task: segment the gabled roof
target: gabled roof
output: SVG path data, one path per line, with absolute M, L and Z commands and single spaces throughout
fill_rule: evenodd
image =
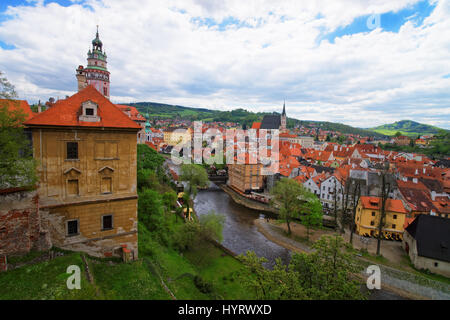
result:
M 0 99 L 0 108 L 5 108 L 5 107 L 10 111 L 20 111 L 24 113 L 25 117 L 24 121 L 31 119 L 34 115 L 27 101 L 23 100 L 2 99 Z
M 51 108 L 35 116 L 31 119 L 25 122 L 25 125 L 32 126 L 42 126 L 97 127 L 115 128 L 142 129 L 139 125 L 133 121 L 118 108 L 94 88 L 90 85 L 84 89 L 66 99 L 57 101 Z M 80 121 L 79 117 L 81 110 L 81 104 L 87 101 L 91 101 L 98 105 L 97 113 L 100 118 L 100 122 L 92 122 Z
M 260 129 L 279 129 L 281 125 L 281 119 L 280 115 L 265 115 L 263 118 Z
M 417 250 L 419 256 L 425 257 L 442 261 L 450 262 L 450 219 L 435 216 L 425 215 L 422 214 L 415 218 L 415 220 L 404 230 L 407 232 L 417 241 Z
M 126 114 L 128 115 L 128 112 L 131 120 L 136 121 L 146 121 L 145 117 L 142 116 L 139 112 L 136 107 L 124 105 L 116 104 L 116 106 Z
M 382 205 L 381 198 L 377 197 L 362 196 L 360 199 L 362 205 L 364 209 L 380 210 Z M 406 214 L 407 212 L 401 200 L 393 199 L 387 199 L 386 202 L 385 206 L 385 210 L 391 212 L 405 213 Z

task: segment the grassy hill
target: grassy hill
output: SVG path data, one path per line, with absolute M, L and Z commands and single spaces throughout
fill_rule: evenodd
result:
M 441 129 L 437 127 L 425 124 L 422 124 L 414 121 L 408 120 L 403 120 L 390 124 L 386 124 L 370 129 L 376 132 L 387 135 L 392 136 L 399 132 L 404 135 L 415 137 L 419 135 L 433 135 L 438 134 Z
M 176 105 L 170 105 L 151 102 L 130 103 L 129 105 L 135 106 L 145 117 L 148 113 L 151 118 L 159 118 L 163 119 L 172 118 L 187 119 L 192 121 L 199 120 L 207 122 L 210 121 L 235 122 L 250 127 L 253 122 L 261 121 L 264 116 L 273 113 L 261 112 L 251 112 L 241 108 L 230 111 L 213 110 L 202 108 L 193 108 Z M 300 120 L 292 118 L 288 118 L 288 127 L 294 127 L 298 125 L 318 127 L 323 130 L 338 131 L 344 134 L 358 134 L 364 136 L 386 137 L 383 133 L 376 132 L 364 129 L 352 127 L 344 124 L 329 122 L 312 121 Z

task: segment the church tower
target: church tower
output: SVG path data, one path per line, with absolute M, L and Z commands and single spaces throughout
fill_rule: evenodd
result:
M 99 37 L 98 27 L 97 25 L 97 29 L 96 38 L 92 42 L 92 52 L 91 49 L 88 52 L 88 59 L 87 57 L 88 64 L 86 68 L 80 65 L 76 71 L 76 75 L 78 83 L 78 91 L 84 89 L 87 85 L 91 85 L 95 87 L 99 92 L 109 99 L 110 95 L 110 73 L 107 69 L 107 57 L 106 53 L 102 48 L 103 45 Z
M 285 106 L 285 101 L 284 101 L 282 114 L 281 115 L 281 124 L 280 131 L 282 132 L 286 132 L 287 130 L 287 120 Z

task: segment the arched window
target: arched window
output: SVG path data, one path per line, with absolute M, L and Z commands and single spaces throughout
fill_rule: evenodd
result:
M 103 93 L 106 97 L 107 95 L 107 87 L 104 87 L 103 89 L 104 93 Z

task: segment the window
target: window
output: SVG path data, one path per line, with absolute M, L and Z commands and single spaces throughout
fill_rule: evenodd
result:
M 393 219 L 397 219 L 397 215 L 393 215 Z
M 69 220 L 71 221 L 67 221 L 67 232 L 68 236 L 72 236 L 77 235 L 79 234 L 78 227 L 78 220 Z
M 438 262 L 434 262 L 434 267 L 438 267 L 439 263 L 438 265 Z
M 113 216 L 111 215 L 105 215 L 103 216 L 102 217 L 102 230 L 109 230 L 113 229 Z
M 373 226 L 375 225 L 374 221 L 371 221 L 370 225 Z
M 394 224 L 392 224 L 392 229 L 396 229 L 396 225 Z
M 376 215 L 375 212 L 372 212 L 372 216 L 375 216 Z
M 103 93 L 106 97 L 107 95 L 107 89 L 105 86 L 103 89 L 104 92 Z
M 74 159 L 78 159 L 78 143 L 76 142 L 67 142 L 67 154 L 66 159 L 69 159 L 73 160 Z
M 95 115 L 94 114 L 94 109 L 92 108 L 87 108 L 85 109 L 86 115 L 91 116 Z

